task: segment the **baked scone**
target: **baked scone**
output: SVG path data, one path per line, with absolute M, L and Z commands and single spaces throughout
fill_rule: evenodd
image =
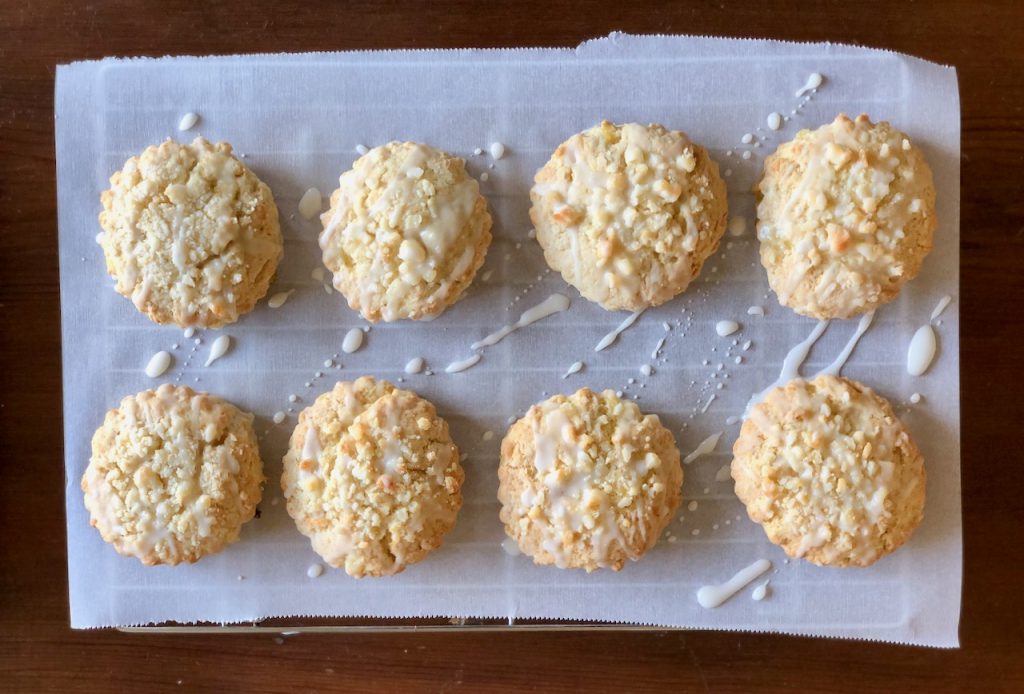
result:
M 217 397 L 168 384 L 124 398 L 117 409 L 109 410 L 92 439 L 92 456 L 80 484 L 93 527 L 122 555 L 136 557 L 145 565 L 192 563 L 238 540 L 242 524 L 253 518 L 265 477 L 250 414 Z
M 922 154 L 904 134 L 885 122 L 874 124 L 864 113 L 852 121 L 842 113 L 832 122 L 813 131 L 803 130 L 765 159 L 763 178 L 758 185 L 757 225 L 761 260 L 779 302 L 800 314 L 820 319 L 847 318 L 865 313 L 895 298 L 903 284 L 916 276 L 932 246 L 936 224 L 934 187 L 931 171 Z
M 895 416 L 889 403 L 862 384 L 840 377 L 822 374 L 811 381 L 796 379 L 769 392 L 745 421 L 733 449 L 731 471 L 737 496 L 746 505 L 749 517 L 762 525 L 770 541 L 782 547 L 788 555 L 826 566 L 867 566 L 901 546 L 921 522 L 925 497 L 925 472 L 920 452 L 901 421 Z
M 534 406 L 510 428 L 501 445 L 498 498 L 502 505 L 500 516 L 507 533 L 536 564 L 591 570 L 606 567 L 619 571 L 628 559 L 637 560 L 654 545 L 680 503 L 683 474 L 675 441 L 656 415 L 644 415 L 634 402 L 620 400 L 611 389 L 598 394 L 585 387 L 572 395 L 556 395 Z
M 104 231 L 99 237 L 108 273 L 116 279 L 115 290 L 130 300 L 155 323 L 214 328 L 232 323 L 251 310 L 267 291 L 284 250 L 276 206 L 269 188 L 232 154 L 231 146 L 225 143 L 212 144 L 199 137 L 187 145 L 168 140 L 129 159 L 110 179 L 111 188 L 101 194 L 102 211 L 98 219 Z
M 453 526 L 462 503 L 461 487 L 464 477 L 457 448 L 451 440 L 446 422 L 438 416 L 433 405 L 410 391 L 397 389 L 391 383 L 364 376 L 353 382 L 340 382 L 301 413 L 284 460 L 282 483 L 288 511 L 300 531 L 311 539 L 313 549 L 329 564 L 355 577 L 396 575 L 441 545 L 443 537 Z
M 530 216 L 548 264 L 583 295 L 608 310 L 636 311 L 664 303 L 680 293 L 697 277 L 706 258 L 716 250 L 726 226 L 727 210 L 726 188 L 717 166 L 704 148 L 690 141 L 686 134 L 654 124 L 645 126 L 634 123 L 616 125 L 606 121 L 559 144 L 548 162 L 537 172 L 531 194 Z
M 332 193 L 329 210 L 321 216 L 323 231 L 319 238 L 324 264 L 333 274 L 334 287 L 345 296 L 350 306 L 370 322 L 434 318 L 459 299 L 483 263 L 491 238 L 491 219 L 477 182 L 466 173 L 464 160 L 424 144 L 409 142 L 393 142 L 374 148 L 355 161 L 353 168 L 340 176 L 338 188 Z

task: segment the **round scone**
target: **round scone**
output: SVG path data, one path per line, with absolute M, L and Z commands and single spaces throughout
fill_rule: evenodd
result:
M 165 384 L 124 398 L 117 409 L 110 410 L 92 440 L 92 456 L 81 481 L 85 506 L 102 537 L 123 555 L 136 557 L 145 565 L 192 563 L 237 541 L 242 524 L 253 518 L 265 477 L 250 414 L 215 396 Z
M 410 391 L 397 389 L 391 383 L 364 376 L 353 382 L 340 382 L 301 413 L 284 460 L 282 482 L 288 511 L 300 531 L 311 539 L 313 549 L 329 564 L 355 577 L 396 575 L 441 545 L 443 537 L 453 526 L 462 503 L 461 488 L 464 477 L 457 448 L 451 440 L 446 422 L 438 416 L 433 405 Z
M 212 144 L 199 137 L 190 145 L 168 140 L 133 157 L 110 180 L 111 188 L 100 195 L 103 209 L 98 218 L 104 232 L 97 237 L 105 255 L 107 271 L 116 279 L 115 290 L 132 300 L 137 309 L 157 323 L 215 328 L 237 321 L 265 295 L 284 251 L 277 212 L 270 189 L 231 153 L 231 146 L 225 143 Z
M 895 298 L 905 282 L 915 277 L 932 246 L 936 223 L 935 194 L 931 170 L 920 152 L 905 135 L 886 122 L 875 124 L 864 114 L 852 121 L 842 113 L 832 122 L 813 131 L 803 130 L 765 159 L 763 178 L 758 185 L 757 227 L 761 260 L 780 303 L 803 315 L 820 319 L 847 318 L 865 313 Z
M 319 238 L 324 264 L 333 274 L 334 287 L 345 296 L 351 308 L 360 312 L 369 322 L 434 318 L 459 299 L 483 263 L 491 238 L 491 220 L 485 199 L 480 195 L 478 183 L 466 173 L 464 160 L 426 145 L 410 142 L 392 142 L 375 148 L 355 161 L 352 169 L 343 173 L 330 200 L 330 209 L 321 216 L 323 231 Z
M 781 546 L 789 556 L 828 566 L 867 566 L 902 545 L 921 521 L 925 497 L 925 472 L 920 452 L 901 421 L 894 414 L 888 402 L 860 383 L 832 375 L 821 375 L 811 380 L 796 379 L 769 392 L 744 422 L 734 447 L 731 471 L 737 496 L 743 501 L 752 520 L 761 524 L 771 542 Z
M 697 277 L 706 258 L 715 251 L 726 226 L 727 210 L 726 188 L 715 163 L 704 148 L 690 141 L 684 133 L 665 129 L 662 125 L 614 124 L 606 121 L 563 142 L 535 176 L 530 216 L 548 264 L 583 295 L 608 310 L 636 311 L 664 303 L 680 293 Z
M 507 533 L 536 564 L 591 570 L 606 567 L 619 571 L 628 559 L 637 560 L 654 545 L 680 503 L 683 474 L 675 441 L 656 415 L 644 415 L 634 402 L 620 400 L 611 389 L 598 394 L 585 387 L 572 395 L 556 395 L 534 406 L 510 428 L 501 445 L 498 498 L 502 505 L 500 516 Z

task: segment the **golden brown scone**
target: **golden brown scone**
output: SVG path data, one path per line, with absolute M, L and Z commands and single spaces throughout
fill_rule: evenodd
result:
M 901 421 L 894 414 L 888 402 L 860 383 L 832 375 L 821 375 L 810 381 L 797 379 L 771 391 L 744 422 L 733 450 L 732 474 L 738 498 L 745 503 L 750 518 L 762 525 L 770 541 L 781 546 L 789 556 L 828 566 L 867 566 L 901 546 L 921 521 L 925 497 L 925 472 L 920 452 Z
M 116 279 L 115 290 L 132 300 L 136 308 L 156 323 L 215 328 L 234 322 L 251 310 L 267 291 L 284 251 L 276 207 L 270 189 L 231 154 L 231 146 L 225 143 L 212 144 L 199 137 L 187 145 L 168 140 L 132 158 L 110 180 L 111 188 L 100 195 L 103 209 L 98 218 L 104 231 L 99 237 L 108 272 Z
M 572 395 L 557 395 L 534 406 L 510 428 L 501 445 L 498 498 L 502 505 L 500 515 L 507 533 L 536 564 L 591 570 L 606 567 L 619 571 L 628 559 L 637 560 L 654 545 L 680 503 L 683 474 L 674 438 L 655 415 L 643 415 L 635 403 L 620 400 L 612 390 L 596 393 L 585 387 Z
M 324 228 L 319 240 L 325 266 L 333 273 L 333 285 L 345 296 L 351 308 L 360 312 L 368 321 L 434 318 L 459 299 L 483 263 L 491 238 L 491 219 L 477 182 L 466 173 L 464 160 L 426 145 L 410 142 L 393 142 L 374 148 L 354 162 L 352 169 L 342 174 L 330 202 L 330 209 L 320 217 Z
M 353 382 L 340 382 L 301 413 L 284 460 L 282 484 L 289 512 L 301 532 L 311 538 L 313 549 L 328 563 L 355 577 L 396 575 L 441 545 L 443 537 L 452 527 L 462 503 L 461 487 L 464 477 L 458 450 L 449 436 L 447 423 L 438 416 L 432 404 L 409 391 L 396 389 L 391 383 L 364 376 Z
M 241 526 L 253 517 L 265 479 L 252 422 L 254 416 L 215 396 L 165 384 L 123 399 L 118 408 L 110 410 L 92 440 L 92 457 L 80 483 L 92 524 L 120 554 L 137 557 L 145 565 L 192 563 L 238 540 Z
M 690 141 L 684 133 L 665 129 L 662 125 L 614 124 L 607 121 L 573 136 L 559 146 L 535 177 L 530 215 L 548 264 L 585 297 L 607 309 L 636 311 L 664 303 L 680 293 L 698 276 L 705 259 L 715 251 L 726 226 L 727 210 L 726 188 L 715 163 L 704 148 Z
M 934 188 L 931 171 L 921 152 L 903 134 L 884 121 L 874 125 L 864 113 L 852 121 L 841 113 L 834 121 L 813 131 L 803 130 L 766 159 L 763 177 L 758 186 L 757 226 L 761 259 L 779 302 L 800 314 L 820 319 L 847 318 L 865 313 L 895 298 L 903 284 L 915 277 L 932 246 L 936 224 Z

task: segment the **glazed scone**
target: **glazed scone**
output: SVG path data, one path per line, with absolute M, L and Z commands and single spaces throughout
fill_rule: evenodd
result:
M 461 487 L 464 477 L 457 448 L 451 440 L 446 422 L 438 416 L 433 405 L 410 391 L 397 389 L 391 383 L 364 376 L 353 382 L 340 382 L 301 413 L 284 460 L 282 483 L 288 511 L 300 531 L 311 539 L 313 549 L 329 564 L 355 577 L 396 575 L 441 545 L 443 537 L 453 526 L 462 503 Z
M 534 406 L 510 428 L 501 445 L 498 498 L 502 505 L 500 516 L 507 533 L 536 564 L 591 570 L 604 567 L 620 570 L 627 559 L 636 560 L 653 547 L 680 503 L 683 474 L 678 450 L 672 435 L 654 415 L 643 415 L 635 403 L 620 400 L 612 390 L 597 393 L 585 387 L 572 395 L 557 395 Z
M 269 188 L 232 154 L 231 146 L 225 143 L 212 144 L 199 137 L 190 145 L 168 140 L 133 157 L 110 180 L 111 188 L 101 194 L 102 211 L 98 218 L 103 231 L 98 238 L 105 256 L 107 272 L 115 278 L 115 290 L 130 300 L 155 323 L 214 328 L 232 323 L 251 310 L 267 291 L 284 251 L 276 206 Z
M 250 414 L 215 396 L 165 384 L 123 399 L 117 409 L 109 410 L 92 440 L 92 456 L 80 484 L 93 527 L 122 555 L 136 557 L 145 565 L 192 563 L 237 541 L 242 525 L 253 517 L 265 478 Z
M 750 518 L 762 525 L 769 539 L 790 555 L 824 566 L 867 566 L 901 546 L 921 521 L 925 497 L 925 472 L 920 452 L 901 421 L 895 416 L 889 403 L 862 384 L 840 377 L 822 374 L 810 381 L 797 379 L 771 391 L 744 422 L 734 448 L 731 470 L 737 496 L 745 503 Z
M 704 148 L 690 141 L 684 133 L 665 129 L 662 125 L 613 124 L 606 122 L 571 137 L 557 148 L 547 163 L 537 172 L 531 194 L 530 216 L 548 264 L 585 297 L 607 309 L 636 311 L 664 303 L 680 293 L 697 277 L 706 258 L 716 250 L 726 226 L 727 210 L 726 188 L 715 163 Z
M 464 160 L 426 145 L 410 142 L 393 142 L 374 148 L 354 162 L 353 168 L 340 176 L 338 188 L 332 193 L 329 210 L 321 216 L 323 231 L 319 238 L 324 264 L 333 274 L 334 287 L 345 296 L 351 308 L 361 313 L 368 321 L 434 318 L 459 299 L 483 263 L 491 238 L 491 219 L 477 182 L 466 173 Z
M 804 129 L 765 160 L 763 177 L 758 186 L 757 224 L 761 261 L 780 303 L 803 315 L 820 319 L 847 318 L 865 313 L 895 298 L 903 284 L 916 276 L 932 246 L 936 226 L 935 193 L 931 171 L 922 154 L 905 135 L 886 122 L 875 124 L 864 114 L 852 121 L 842 113 L 831 123 L 812 131 Z

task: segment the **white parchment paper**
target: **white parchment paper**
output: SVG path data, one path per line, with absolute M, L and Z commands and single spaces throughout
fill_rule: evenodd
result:
M 71 624 L 74 628 L 142 624 L 167 620 L 232 622 L 287 615 L 496 617 L 601 620 L 684 627 L 757 630 L 956 646 L 961 584 L 958 328 L 959 103 L 955 71 L 906 56 L 840 45 L 616 35 L 570 49 L 413 51 L 100 61 L 62 66 L 57 75 L 56 113 Z M 833 570 L 785 560 L 746 515 L 729 482 L 715 482 L 739 428 L 726 419 L 740 413 L 751 395 L 776 379 L 783 356 L 815 326 L 776 304 L 757 259 L 752 190 L 765 155 L 801 129 L 862 112 L 894 122 L 923 148 L 935 172 L 940 222 L 933 253 L 896 302 L 881 309 L 844 370 L 896 402 L 925 454 L 928 477 L 925 522 L 904 548 L 868 569 Z M 547 268 L 529 229 L 527 193 L 534 174 L 561 140 L 601 120 L 660 122 L 706 145 L 728 175 L 730 214 L 747 219 L 746 234 L 727 238 L 688 293 L 643 315 L 612 347 L 596 354 L 593 345 L 624 318 L 589 303 Z M 357 581 L 334 569 L 311 580 L 306 569 L 318 560 L 285 512 L 278 483 L 283 448 L 298 411 L 336 381 L 366 374 L 397 380 L 437 403 L 466 459 L 465 507 L 442 549 L 395 578 Z M 190 139 L 197 134 L 230 142 L 275 193 L 285 237 L 285 258 L 272 291 L 296 290 L 284 308 L 270 309 L 265 302 L 234 326 L 198 333 L 199 346 L 175 328 L 155 326 L 112 290 L 95 237 L 100 193 L 126 158 L 167 137 Z M 670 426 L 684 455 L 711 433 L 725 432 L 715 451 L 687 465 L 680 516 L 648 556 L 618 573 L 556 570 L 503 552 L 496 494 L 498 448 L 509 418 L 552 393 L 584 387 L 620 389 Z M 394 139 L 424 141 L 465 157 L 491 205 L 496 233 L 484 268 L 464 300 L 433 322 L 373 326 L 360 352 L 342 354 L 344 332 L 365 322 L 310 275 L 320 265 L 316 223 L 295 214 L 301 194 L 314 185 L 327 196 L 356 157 L 356 144 L 375 145 Z M 260 517 L 246 525 L 239 543 L 192 566 L 146 568 L 113 552 L 90 526 L 79 488 L 93 431 L 120 398 L 166 380 L 219 394 L 256 414 L 268 478 Z M 479 364 L 462 374 L 444 374 L 447 363 L 471 355 L 470 344 L 556 291 L 571 297 L 571 307 L 486 349 Z M 701 609 L 694 596 L 699 585 L 721 582 L 760 557 L 774 562 L 768 598 L 753 602 L 750 586 L 717 610 Z M 929 373 L 908 377 L 904 361 L 910 338 L 945 294 L 954 300 L 938 320 L 939 353 Z M 811 353 L 802 373 L 813 374 L 837 356 L 857 324 L 834 320 Z M 158 350 L 171 350 L 175 362 L 163 378 L 148 379 L 142 369 Z M 235 347 L 211 368 L 201 366 L 216 334 L 231 334 Z M 826 77 L 816 94 L 793 96 L 813 71 Z M 405 375 L 402 368 L 412 357 L 423 357 L 434 374 Z M 714 323 L 724 318 L 741 322 L 740 333 L 718 338 Z M 191 132 L 178 133 L 179 119 L 191 110 L 201 117 Z M 772 111 L 787 117 L 776 133 L 765 122 Z M 495 140 L 507 147 L 499 161 L 486 153 Z M 563 381 L 562 373 L 578 359 L 587 366 Z M 289 415 L 279 426 L 270 419 L 279 410 Z M 762 306 L 766 316 L 747 315 L 750 306 Z M 750 132 L 759 146 L 740 142 Z

